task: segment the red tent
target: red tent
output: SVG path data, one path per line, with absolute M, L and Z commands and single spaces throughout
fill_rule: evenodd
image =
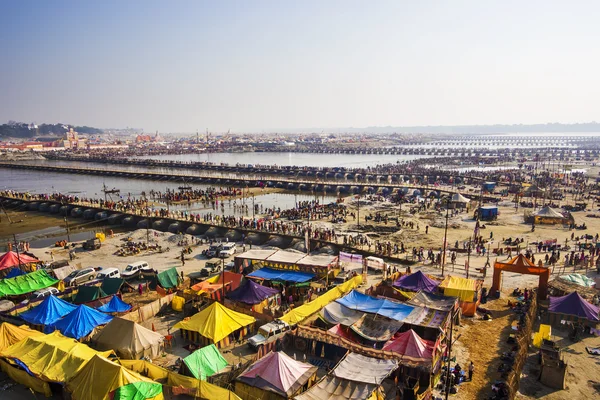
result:
M 33 257 L 28 256 L 24 254 L 20 254 L 17 257 L 17 252 L 9 251 L 0 257 L 0 270 L 7 269 L 16 266 L 39 262 L 39 260 Z
M 407 331 L 397 334 L 394 338 L 387 342 L 382 350 L 396 352 L 404 357 L 401 358 L 405 361 L 411 361 L 417 363 L 431 363 L 433 357 L 434 343 L 423 339 L 411 329 Z

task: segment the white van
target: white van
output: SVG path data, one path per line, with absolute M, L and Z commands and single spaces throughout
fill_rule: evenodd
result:
M 143 272 L 150 272 L 153 270 L 149 266 L 147 262 L 143 261 L 140 261 L 128 264 L 124 271 L 120 274 L 123 278 L 127 279 L 134 278 L 138 276 Z
M 119 278 L 121 277 L 120 272 L 117 268 L 105 268 L 107 269 L 103 269 L 97 274 L 96 279 L 102 280 L 106 278 Z

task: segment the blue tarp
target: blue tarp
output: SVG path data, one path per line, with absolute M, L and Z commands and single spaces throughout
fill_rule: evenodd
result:
M 352 292 L 340 299 L 335 301 L 350 309 L 363 312 L 376 314 L 390 318 L 399 321 L 403 320 L 414 310 L 414 306 L 396 302 L 385 299 L 375 298 L 354 290 Z
M 132 306 L 122 301 L 118 296 L 114 295 L 109 302 L 97 308 L 97 310 L 105 313 L 122 312 L 126 312 L 131 310 Z
M 315 274 L 311 273 L 297 271 L 279 270 L 268 268 L 263 268 L 249 274 L 248 277 L 257 278 L 268 280 L 282 281 L 289 282 L 294 282 L 299 283 L 308 281 L 315 277 Z
M 64 335 L 78 340 L 90 334 L 97 326 L 105 324 L 111 321 L 113 317 L 102 313 L 85 305 L 79 305 L 75 310 L 68 314 L 63 318 L 52 324 L 52 327 L 60 331 Z
M 52 324 L 64 316 L 76 309 L 76 306 L 52 295 L 47 297 L 37 306 L 19 315 L 23 319 L 31 324 L 46 325 Z
M 13 267 L 4 278 L 4 279 L 8 279 L 16 277 L 22 275 L 23 275 L 27 274 L 20 269 L 21 268 Z
M 226 297 L 234 301 L 242 302 L 248 304 L 260 304 L 262 301 L 279 293 L 278 289 L 262 286 L 248 279 L 244 281 L 244 283 L 236 289 L 226 294 Z

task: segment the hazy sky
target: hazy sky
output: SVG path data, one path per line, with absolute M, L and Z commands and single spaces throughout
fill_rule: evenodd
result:
M 137 127 L 164 132 L 225 131 L 259 131 L 279 128 L 342 127 L 567 122 L 600 121 L 600 40 L 600 1 L 347 1 L 254 1 L 33 1 L 19 0 L 0 3 L 0 121 L 58 122 L 105 127 Z

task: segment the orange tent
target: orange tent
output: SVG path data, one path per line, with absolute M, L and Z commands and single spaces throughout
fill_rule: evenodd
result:
M 41 262 L 38 259 L 22 254 L 17 255 L 17 253 L 13 251 L 9 251 L 0 257 L 0 270 L 7 269 L 16 266 L 37 263 Z

